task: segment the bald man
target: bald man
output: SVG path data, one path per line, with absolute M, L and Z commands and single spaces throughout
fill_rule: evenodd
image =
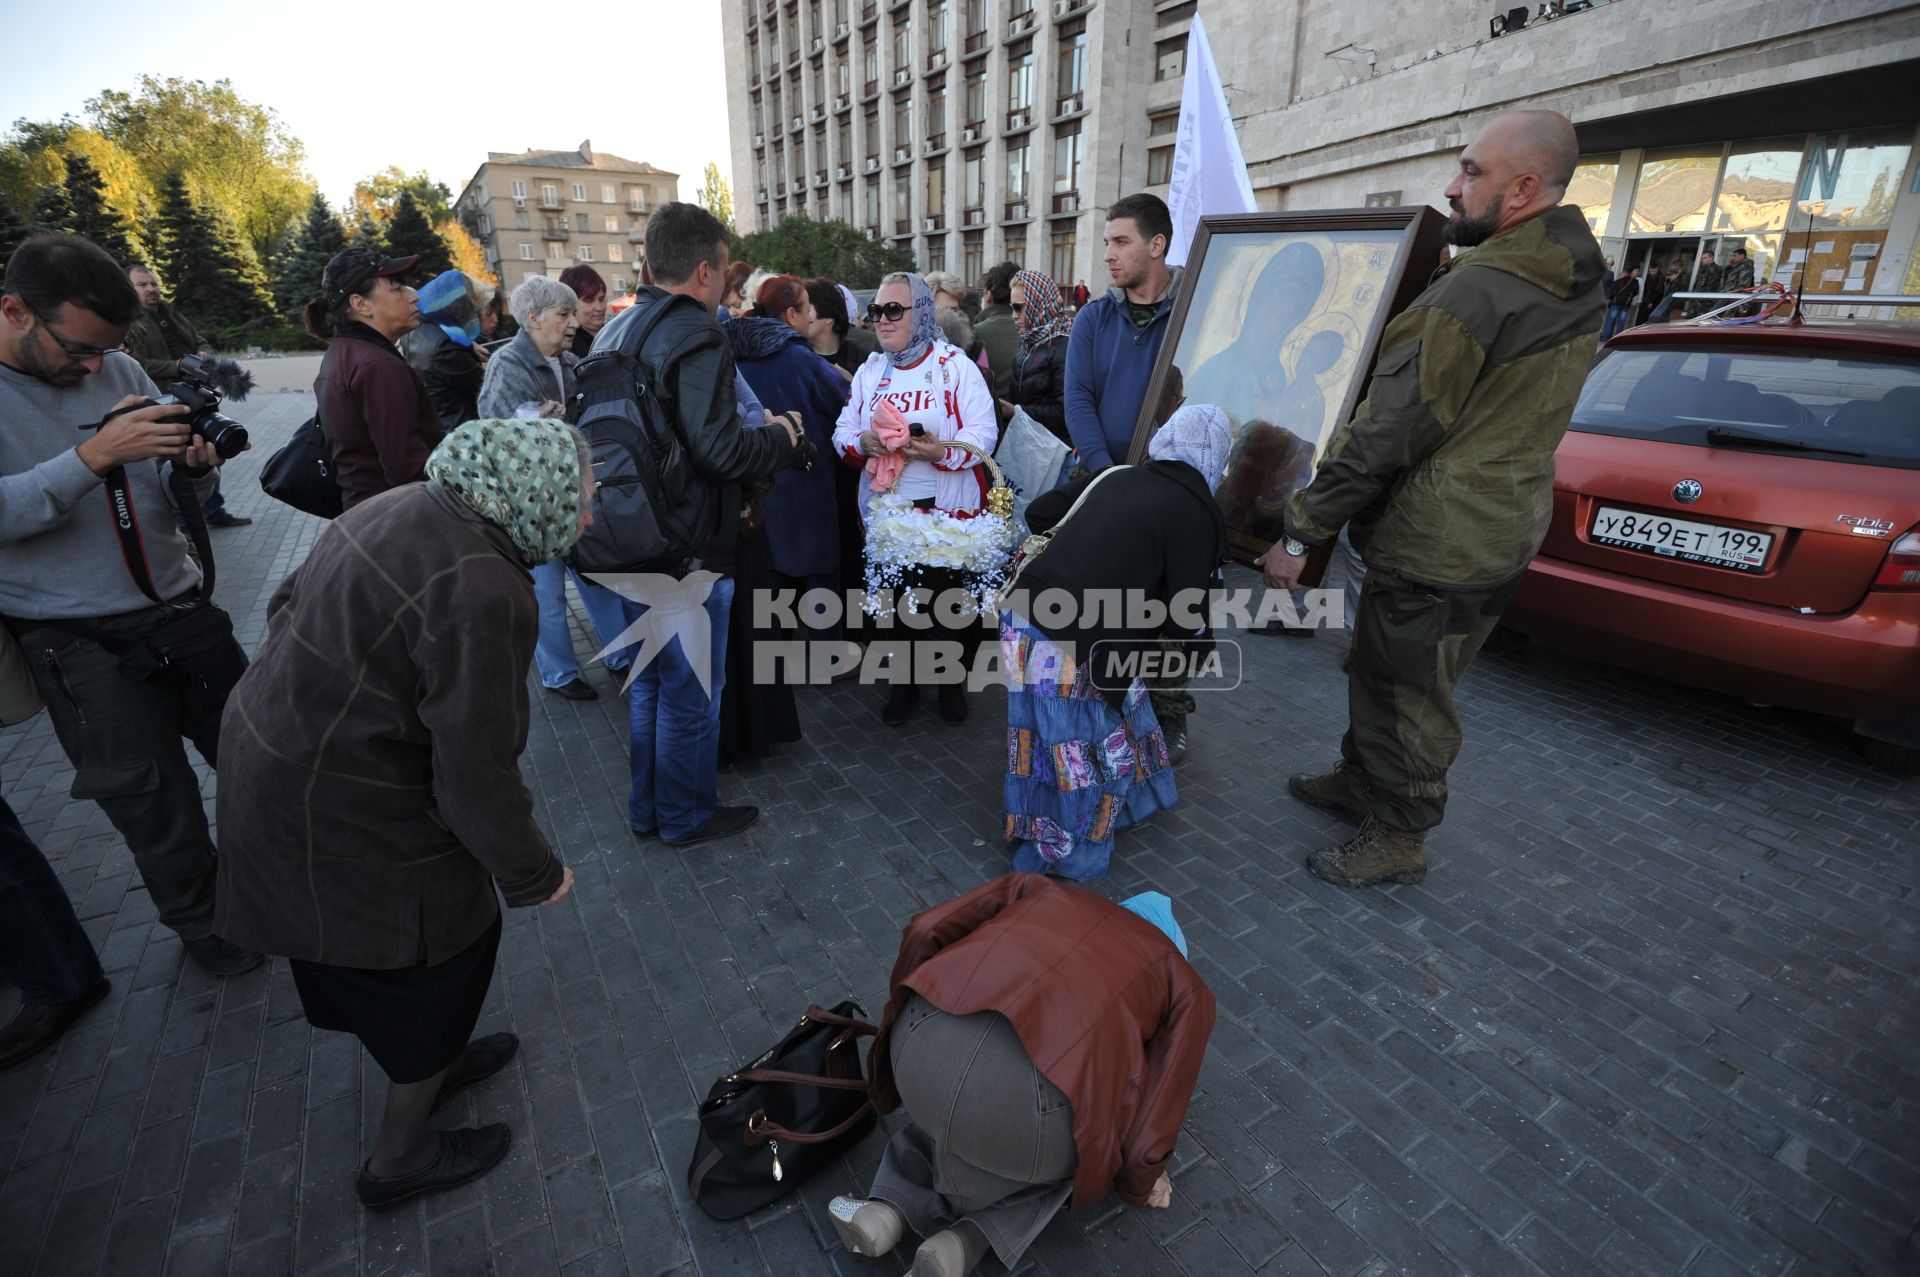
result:
M 1285 535 L 1259 560 L 1270 587 L 1293 588 L 1309 552 L 1345 527 L 1368 569 L 1354 630 L 1349 681 L 1349 725 L 1331 773 L 1291 777 L 1292 795 L 1355 821 L 1358 833 L 1307 857 L 1314 874 L 1343 886 L 1418 882 L 1426 875 L 1425 837 L 1444 817 L 1448 772 L 1463 739 L 1452 691 L 1498 619 L 1545 534 L 1551 511 L 1554 454 L 1595 351 L 1605 309 L 1602 255 L 1579 208 L 1561 203 L 1579 156 L 1573 125 L 1558 112 L 1528 111 L 1498 115 L 1465 147 L 1446 197 L 1452 211 L 1445 237 L 1457 250 L 1407 310 L 1388 323 L 1365 400 L 1331 439 L 1314 479 L 1286 505 Z

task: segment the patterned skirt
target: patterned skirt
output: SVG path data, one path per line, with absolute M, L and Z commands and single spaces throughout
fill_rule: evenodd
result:
M 1090 670 L 1077 664 L 1024 617 L 1002 611 L 999 622 L 1008 684 L 1008 765 L 1004 789 L 1005 833 L 1015 872 L 1053 873 L 1072 879 L 1093 879 L 1107 875 L 1114 831 L 1129 828 L 1179 801 L 1165 742 L 1144 683 L 1135 678 L 1118 713 L 1092 682 Z

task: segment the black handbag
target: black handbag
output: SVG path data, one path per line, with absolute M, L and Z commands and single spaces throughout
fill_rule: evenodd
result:
M 700 1130 L 687 1174 L 690 1195 L 713 1219 L 733 1220 L 765 1207 L 811 1178 L 872 1131 L 876 1121 L 861 1063 L 861 1037 L 877 1034 L 858 1004 L 848 999 L 829 1011 L 814 1004 L 779 1043 L 747 1065 L 715 1082 L 698 1112 Z
M 297 427 L 290 440 L 265 461 L 260 474 L 260 485 L 268 495 L 305 513 L 327 519 L 337 518 L 344 510 L 343 496 L 334 474 L 331 450 L 317 415 Z

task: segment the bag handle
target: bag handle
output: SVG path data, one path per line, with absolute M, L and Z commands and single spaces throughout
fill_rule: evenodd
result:
M 868 1089 L 867 1081 L 860 1079 L 842 1079 L 803 1074 L 781 1070 L 753 1069 L 729 1075 L 727 1081 L 787 1083 L 833 1089 L 864 1091 Z
M 765 1119 L 764 1110 L 758 1110 L 748 1118 L 746 1129 L 749 1144 L 756 1144 L 763 1139 L 777 1139 L 799 1144 L 818 1144 L 831 1142 L 845 1135 L 864 1119 L 872 1115 L 873 1107 L 869 1101 L 864 1103 L 843 1121 L 828 1130 L 819 1133 L 797 1132 Z
M 1050 544 L 1052 539 L 1080 508 L 1102 480 L 1115 472 L 1130 469 L 1128 465 L 1116 464 L 1104 468 L 1093 477 L 1068 509 L 1052 527 L 1041 533 L 1032 533 L 1020 547 L 1011 571 L 998 592 L 995 604 L 1011 595 L 1025 566 Z
M 877 1026 L 852 1017 L 841 1015 L 815 1004 L 810 1004 L 803 1017 L 803 1021 L 833 1024 L 853 1029 L 856 1033 L 874 1036 L 878 1034 Z

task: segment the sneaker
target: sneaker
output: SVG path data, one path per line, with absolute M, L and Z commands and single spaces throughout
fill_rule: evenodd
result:
M 262 955 L 242 948 L 212 934 L 195 939 L 182 941 L 187 953 L 204 969 L 213 974 L 224 977 L 238 976 L 257 967 L 266 960 Z
M 898 726 L 905 723 L 918 703 L 920 695 L 918 687 L 910 684 L 896 684 L 891 689 L 882 714 L 882 723 L 891 726 Z
M 1187 714 L 1168 714 L 1162 718 L 1161 724 L 1171 766 L 1179 766 L 1186 755 L 1188 748 Z
M 459 1187 L 483 1176 L 503 1159 L 511 1144 L 511 1130 L 504 1122 L 481 1127 L 440 1131 L 441 1147 L 434 1160 L 421 1170 L 401 1176 L 381 1177 L 370 1174 L 363 1163 L 356 1182 L 357 1195 L 365 1208 L 381 1212 L 391 1210 L 421 1195 Z
M 829 1217 L 843 1246 L 850 1254 L 871 1258 L 883 1256 L 894 1250 L 904 1232 L 904 1219 L 898 1209 L 887 1203 L 878 1201 L 863 1201 L 841 1195 L 832 1199 L 828 1206 Z
M 1395 830 L 1374 819 L 1369 819 L 1355 835 L 1344 843 L 1314 851 L 1307 859 L 1307 867 L 1321 879 L 1344 887 L 1364 887 L 1382 883 L 1413 884 L 1423 881 L 1427 870 L 1424 849 L 1424 833 Z
M 233 515 L 229 513 L 216 516 L 206 519 L 207 526 L 211 528 L 220 528 L 244 526 L 250 525 L 252 521 L 249 517 Z
M 86 1012 L 102 1000 L 110 990 L 110 982 L 105 976 L 75 999 L 47 1004 L 23 1004 L 9 1022 L 0 1029 L 0 1069 L 24 1060 L 53 1044 Z
M 550 692 L 570 700 L 583 702 L 598 700 L 598 693 L 580 677 L 576 676 L 564 684 L 546 689 Z
M 712 817 L 693 833 L 680 838 L 662 839 L 669 846 L 682 847 L 730 837 L 742 832 L 754 824 L 761 813 L 757 806 L 717 806 Z
M 1288 790 L 1294 797 L 1313 806 L 1339 814 L 1357 825 L 1364 824 L 1370 815 L 1365 784 L 1343 760 L 1329 774 L 1295 774 L 1288 779 Z
M 468 1044 L 459 1058 L 449 1070 L 434 1101 L 433 1109 L 437 1110 L 456 1092 L 496 1074 L 513 1058 L 519 1048 L 519 1039 L 511 1033 L 501 1032 L 473 1040 Z
M 956 725 L 967 721 L 969 710 L 965 687 L 957 684 L 941 685 L 938 694 L 939 715 L 943 722 Z
M 983 1257 L 988 1248 L 984 1235 L 979 1232 L 977 1226 L 964 1222 L 958 1227 L 938 1232 L 926 1238 L 919 1247 L 907 1277 L 968 1277 Z

